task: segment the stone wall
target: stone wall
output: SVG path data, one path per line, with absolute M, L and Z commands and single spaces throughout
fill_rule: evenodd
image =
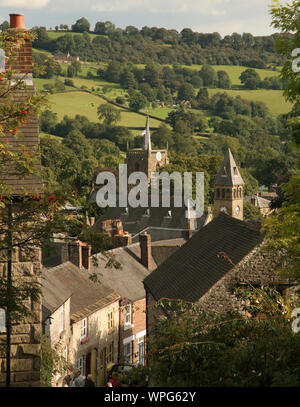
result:
M 41 322 L 42 318 L 41 305 L 41 300 L 34 302 L 28 299 L 25 303 L 31 312 L 31 316 L 25 318 L 18 323 L 12 323 L 11 350 L 11 386 L 40 386 L 40 374 L 41 358 L 40 354 L 41 342 Z M 30 255 L 26 255 L 21 249 L 15 249 L 14 252 L 12 270 L 13 279 L 21 281 L 41 281 L 40 273 L 41 271 L 41 253 L 40 249 L 35 249 Z M 0 334 L 1 351 L 0 356 L 0 386 L 6 386 L 6 359 L 5 355 L 6 341 L 6 333 Z M 2 259 L 0 262 L 0 276 L 6 278 L 7 274 L 7 263 Z

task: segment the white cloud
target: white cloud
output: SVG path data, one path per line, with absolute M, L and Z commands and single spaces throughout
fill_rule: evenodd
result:
M 170 13 L 174 14 L 187 13 L 196 13 L 202 15 L 223 15 L 227 12 L 219 7 L 221 7 L 227 3 L 229 3 L 233 0 L 197 0 L 199 1 L 191 0 L 154 0 L 150 1 L 140 0 L 101 0 L 101 3 L 91 5 L 92 10 L 99 12 L 122 12 L 126 11 L 160 13 Z
M 11 8 L 20 7 L 28 9 L 39 9 L 44 7 L 47 6 L 50 1 L 51 0 L 0 0 L 0 6 L 3 7 L 9 7 Z

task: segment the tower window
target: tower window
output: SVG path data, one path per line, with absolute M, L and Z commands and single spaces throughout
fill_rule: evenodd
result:
M 238 175 L 238 172 L 237 167 L 234 167 L 234 175 Z
M 237 196 L 237 192 L 235 188 L 234 190 L 234 198 L 238 197 Z
M 217 195 L 217 198 L 220 198 L 220 191 L 219 187 L 216 191 Z
M 135 171 L 139 171 L 140 167 L 140 165 L 141 164 L 137 163 L 135 165 Z
M 225 196 L 225 189 L 222 189 L 222 197 L 224 200 Z

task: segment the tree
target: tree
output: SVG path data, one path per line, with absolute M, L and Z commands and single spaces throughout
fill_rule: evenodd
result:
M 103 120 L 103 124 L 106 126 L 110 126 L 114 123 L 120 121 L 121 117 L 121 111 L 118 109 L 107 103 L 105 103 L 98 106 L 97 112 L 99 120 Z
M 78 19 L 74 25 L 72 25 L 72 31 L 77 32 L 89 32 L 90 28 L 90 24 L 88 20 L 86 18 L 82 17 L 83 18 Z
M 191 101 L 194 97 L 194 89 L 192 85 L 188 83 L 184 83 L 186 84 L 181 85 L 178 90 L 178 99 L 181 101 Z
M 243 214 L 244 220 L 251 220 L 258 221 L 262 221 L 263 218 L 261 213 L 260 210 L 251 203 L 247 202 L 244 202 L 243 209 Z
M 260 85 L 261 80 L 257 72 L 253 69 L 248 69 L 244 71 L 243 71 L 239 78 L 246 88 L 251 89 L 257 89 Z
M 39 120 L 41 130 L 47 133 L 53 134 L 53 132 L 57 123 L 57 114 L 47 109 L 41 113 Z
M 8 30 L 10 26 L 8 21 L 5 20 L 0 26 L 0 28 L 2 32 Z
M 200 74 L 202 78 L 204 87 L 216 87 L 218 83 L 218 79 L 217 74 L 213 68 L 209 65 L 203 65 L 202 70 L 201 68 Z
M 67 71 L 67 75 L 70 79 L 71 78 L 76 76 L 76 70 L 73 65 L 68 65 Z
M 154 328 L 148 342 L 148 363 L 151 386 L 186 387 L 251 387 L 298 386 L 299 378 L 300 337 L 292 331 L 288 311 L 290 304 L 282 298 L 278 292 L 272 287 L 262 287 L 258 288 L 244 287 L 235 294 L 246 304 L 243 308 L 247 316 L 235 313 L 225 313 L 219 314 L 202 310 L 200 306 L 179 300 L 161 300 L 151 307 L 153 314 L 159 315 L 153 323 Z
M 270 240 L 267 247 L 271 250 L 277 251 L 281 249 L 285 254 L 287 262 L 282 271 L 290 278 L 300 278 L 300 176 L 298 170 L 295 176 L 291 177 L 289 181 L 281 186 L 284 199 L 282 206 L 278 211 L 278 214 L 272 218 L 266 219 L 263 226 Z M 272 20 L 272 25 L 284 33 L 290 32 L 296 32 L 296 35 L 288 39 L 285 35 L 280 37 L 276 44 L 276 48 L 282 55 L 290 55 L 293 49 L 299 47 L 300 42 L 298 33 L 300 18 L 299 5 L 299 1 L 294 1 L 283 6 L 275 2 L 271 10 Z M 295 108 L 299 103 L 300 99 L 299 84 L 299 75 L 293 71 L 292 65 L 289 60 L 285 64 L 281 72 L 281 78 L 288 83 L 284 92 L 286 99 L 295 104 Z M 292 133 L 297 151 L 299 156 L 300 139 L 298 127 L 300 120 L 298 115 L 294 120 L 296 131 Z
M 146 97 L 141 93 L 138 91 L 136 91 L 132 93 L 129 98 L 129 105 L 130 109 L 134 111 L 138 111 L 144 108 L 148 105 L 148 101 Z
M 231 81 L 229 75 L 224 71 L 219 71 L 217 72 L 218 78 L 218 87 L 224 89 L 230 89 L 231 87 Z

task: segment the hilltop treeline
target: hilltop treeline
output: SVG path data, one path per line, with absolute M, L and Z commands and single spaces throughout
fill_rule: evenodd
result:
M 56 53 L 60 52 L 78 56 L 83 60 L 92 61 L 107 61 L 111 60 L 123 62 L 142 63 L 156 62 L 162 64 L 172 64 L 176 63 L 189 65 L 193 64 L 230 65 L 239 65 L 257 68 L 265 68 L 268 64 L 281 65 L 283 61 L 282 57 L 274 53 L 274 46 L 278 33 L 268 36 L 256 37 L 249 33 L 228 35 L 223 38 L 218 32 L 208 34 L 195 32 L 187 27 L 180 32 L 163 28 L 151 27 L 144 27 L 140 30 L 133 26 L 129 26 L 124 29 L 117 28 L 110 22 L 97 22 L 93 33 L 98 34 L 93 37 L 88 34 L 90 24 L 79 25 L 78 20 L 72 27 L 73 31 L 64 32 L 57 38 L 51 38 L 44 27 L 34 27 L 33 29 L 37 34 L 37 38 L 34 43 L 34 47 Z M 82 32 L 75 35 L 71 32 Z

